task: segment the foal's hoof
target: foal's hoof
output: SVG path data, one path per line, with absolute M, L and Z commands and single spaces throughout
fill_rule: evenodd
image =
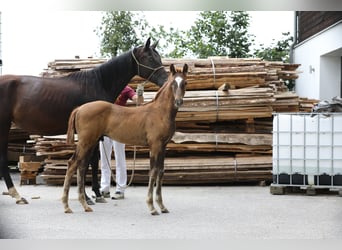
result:
M 102 197 L 96 197 L 96 200 L 95 198 L 96 203 L 107 203 L 106 199 L 105 198 L 101 196 Z
M 158 210 L 152 210 L 151 213 L 151 215 L 158 215 L 160 214 L 156 211 Z
M 93 212 L 93 211 L 90 207 L 86 207 L 85 210 L 85 212 Z
M 95 204 L 91 199 L 87 199 L 86 201 L 88 205 L 95 205 Z
M 160 210 L 162 211 L 160 212 L 165 213 L 169 213 L 169 210 L 166 208 Z
M 73 213 L 73 211 L 69 208 L 67 208 L 67 210 L 66 208 L 64 212 L 67 213 Z
M 28 204 L 28 201 L 24 198 L 22 198 L 18 200 L 17 199 L 16 204 L 22 205 L 23 204 Z

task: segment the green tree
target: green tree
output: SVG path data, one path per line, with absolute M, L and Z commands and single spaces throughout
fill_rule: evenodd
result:
M 230 51 L 229 56 L 233 58 L 241 58 L 250 56 L 249 51 L 250 53 L 250 47 L 254 41 L 254 35 L 249 34 L 248 30 L 250 17 L 247 12 L 239 11 L 233 11 L 230 16 L 231 22 L 230 28 L 227 37 L 228 42 Z
M 184 43 L 185 31 L 184 31 L 170 27 L 167 31 L 163 25 L 159 25 L 156 27 L 151 27 L 147 35 L 151 37 L 155 40 L 159 40 L 158 49 L 158 50 L 162 57 L 179 58 L 184 57 L 186 53 L 187 49 L 184 48 L 186 48 L 186 44 Z
M 137 32 L 146 30 L 147 23 L 143 17 L 140 21 L 139 19 L 140 15 L 127 11 L 109 11 L 104 13 L 101 24 L 95 31 L 101 39 L 101 55 L 106 56 L 115 56 L 130 49 L 138 44 L 142 43 L 141 36 L 137 36 Z
M 199 17 L 195 22 L 195 23 L 186 34 L 187 38 L 184 38 L 186 42 L 184 44 L 193 55 L 201 58 L 205 58 L 209 56 L 219 56 L 242 57 L 247 57 L 249 52 L 249 47 L 251 44 L 253 36 L 248 33 L 249 19 L 249 14 L 245 12 L 239 11 L 228 12 L 226 11 L 203 11 L 205 12 L 200 12 Z
M 270 61 L 276 61 L 289 62 L 289 57 L 291 45 L 293 42 L 293 38 L 294 37 L 290 36 L 290 32 L 284 32 L 286 33 L 282 33 L 283 37 L 282 39 L 276 42 L 273 39 L 273 42 L 268 46 L 267 47 L 262 44 L 260 44 L 260 48 L 255 51 L 254 56 Z
M 145 15 L 141 12 L 117 11 L 104 12 L 101 24 L 95 31 L 97 35 L 101 38 L 101 56 L 115 56 L 145 42 L 148 37 L 152 37 L 154 41 L 160 40 L 158 46 L 158 50 L 163 57 L 180 57 L 183 55 L 177 47 L 180 36 L 180 31 L 171 27 L 167 31 L 164 26 L 160 25 L 156 27 L 151 27 L 146 20 Z

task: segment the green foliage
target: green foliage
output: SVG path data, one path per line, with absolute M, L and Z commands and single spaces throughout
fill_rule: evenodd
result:
M 176 58 L 187 57 L 206 58 L 210 56 L 225 56 L 241 58 L 253 56 L 260 57 L 266 60 L 288 62 L 290 47 L 293 39 L 288 33 L 283 33 L 284 39 L 274 43 L 267 47 L 261 44 L 259 48 L 252 55 L 249 48 L 254 42 L 254 35 L 248 33 L 248 29 L 250 18 L 249 13 L 242 11 L 206 11 L 200 12 L 196 20 L 189 30 L 184 31 L 172 28 L 167 29 L 163 26 L 151 27 L 142 12 L 116 11 L 104 12 L 101 25 L 96 31 L 101 38 L 101 54 L 105 56 L 109 55 L 114 56 L 119 54 L 145 42 L 148 37 L 151 37 L 154 41 L 159 40 L 158 50 L 162 57 L 171 57 Z
M 95 31 L 97 35 L 101 37 L 101 55 L 106 56 L 115 56 L 121 53 L 130 49 L 138 44 L 142 43 L 142 42 L 137 35 L 137 31 L 141 30 L 145 30 L 147 23 L 143 21 L 142 22 L 138 20 L 138 16 L 128 11 L 110 11 L 103 14 L 101 25 Z
M 158 49 L 162 57 L 179 58 L 183 57 L 185 54 L 185 45 L 182 38 L 186 32 L 170 27 L 167 31 L 163 25 L 158 25 L 157 28 L 153 27 L 151 29 L 147 34 L 155 40 L 159 40 Z
M 257 57 L 262 58 L 265 60 L 272 61 L 276 61 L 289 62 L 289 60 L 290 48 L 293 41 L 293 37 L 291 35 L 290 37 L 290 32 L 282 33 L 284 37 L 282 40 L 275 42 L 273 39 L 273 43 L 267 47 L 266 47 L 262 44 L 260 44 L 260 49 L 257 49 L 254 54 Z
M 228 37 L 230 51 L 229 56 L 233 58 L 241 58 L 251 56 L 249 55 L 250 47 L 254 41 L 254 36 L 249 34 L 248 30 L 249 22 L 250 17 L 248 13 L 241 11 L 233 11 L 231 14 L 231 20 L 232 24 L 229 31 L 227 35 Z
M 210 56 L 248 57 L 249 47 L 251 44 L 251 40 L 252 36 L 248 34 L 249 16 L 246 12 L 238 11 L 229 12 L 225 11 L 205 11 L 200 13 L 195 23 L 186 34 L 184 46 L 185 44 L 189 52 L 190 52 L 195 56 L 201 58 L 206 58 Z

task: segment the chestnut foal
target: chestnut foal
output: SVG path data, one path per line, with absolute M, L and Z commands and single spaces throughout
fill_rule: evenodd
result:
M 102 136 L 107 136 L 114 140 L 127 144 L 145 146 L 149 146 L 150 154 L 150 167 L 147 200 L 148 207 L 152 215 L 159 215 L 153 203 L 153 189 L 156 184 L 156 201 L 160 208 L 162 213 L 167 213 L 169 212 L 163 203 L 162 196 L 162 182 L 164 171 L 164 162 L 166 146 L 172 137 L 175 131 L 175 120 L 178 108 L 182 105 L 187 83 L 186 76 L 188 69 L 188 65 L 184 64 L 182 72 L 176 71 L 175 67 L 171 63 L 169 77 L 157 93 L 155 99 L 144 105 L 134 108 L 125 107 L 113 104 L 103 101 L 96 101 L 85 104 L 75 109 L 70 115 L 67 134 L 67 143 L 74 143 L 74 133 L 76 132 L 78 136 L 78 142 L 75 152 L 69 161 L 69 166 L 65 177 L 62 201 L 64 205 L 65 213 L 73 213 L 69 207 L 68 200 L 71 179 L 77 168 L 77 179 L 79 200 L 87 213 L 93 211 L 87 204 L 84 193 L 85 187 L 85 173 L 89 159 L 93 150 Z

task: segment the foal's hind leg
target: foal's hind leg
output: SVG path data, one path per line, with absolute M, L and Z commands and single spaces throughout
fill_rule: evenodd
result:
M 65 214 L 66 213 L 72 213 L 72 211 L 70 208 L 68 203 L 69 193 L 71 183 L 71 179 L 74 173 L 76 172 L 77 164 L 76 159 L 75 161 L 76 155 L 76 151 L 68 163 L 68 167 L 65 178 L 63 188 L 63 193 L 62 200 L 64 207 Z

